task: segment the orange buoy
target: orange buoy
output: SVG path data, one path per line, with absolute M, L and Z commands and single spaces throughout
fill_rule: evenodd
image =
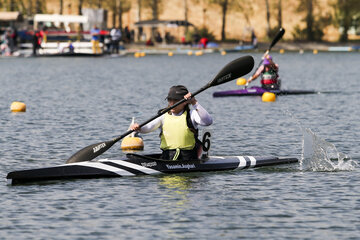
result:
M 18 102 L 16 101 L 12 103 L 11 106 L 11 111 L 14 112 L 24 112 L 26 111 L 26 107 L 25 103 L 21 102 Z
M 138 136 L 138 133 L 132 132 L 132 133 L 125 137 L 122 141 L 121 145 L 121 149 L 124 151 L 138 150 L 142 150 L 144 149 L 144 145 L 143 140 L 142 138 Z M 135 123 L 135 119 L 133 116 L 130 126 Z M 130 130 L 130 127 L 129 128 Z
M 195 54 L 197 56 L 202 56 L 203 55 L 203 51 L 199 50 L 201 51 L 196 51 Z
M 127 150 L 142 150 L 144 149 L 144 145 L 143 140 L 141 137 L 136 137 L 128 136 L 123 139 L 121 145 L 121 149 L 126 151 Z
M 247 82 L 248 81 L 244 78 L 238 78 L 236 82 L 237 85 L 245 85 Z
M 276 100 L 276 95 L 274 93 L 268 92 L 264 92 L 266 93 L 263 93 L 262 97 L 262 101 L 265 102 L 275 102 Z

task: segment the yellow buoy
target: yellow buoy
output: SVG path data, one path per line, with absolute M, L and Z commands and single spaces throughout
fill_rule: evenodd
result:
M 173 52 L 169 51 L 171 52 L 168 52 L 168 56 L 173 56 Z
M 133 132 L 127 136 L 123 139 L 121 144 L 121 148 L 123 151 L 136 150 L 143 150 L 144 146 L 143 140 L 141 137 L 137 136 L 137 133 Z M 135 123 L 135 119 L 133 116 L 130 126 Z M 130 130 L 130 127 L 129 128 Z
M 318 50 L 316 49 L 314 49 L 313 52 L 313 54 L 318 54 Z
M 245 85 L 247 82 L 248 81 L 244 78 L 238 78 L 236 82 L 237 85 Z
M 141 57 L 139 52 L 135 52 L 134 55 L 135 58 L 137 58 Z
M 25 103 L 21 102 L 16 102 L 18 101 L 14 102 L 11 105 L 11 111 L 14 112 L 24 112 L 26 111 L 26 107 Z
M 265 102 L 272 102 L 276 101 L 276 95 L 274 93 L 268 92 L 264 92 L 266 93 L 263 93 L 262 97 L 262 101 Z
M 203 51 L 199 50 L 201 51 L 196 51 L 195 54 L 197 56 L 202 56 L 203 55 Z
M 194 53 L 192 51 L 188 51 L 187 54 L 188 55 L 190 56 Z
M 226 55 L 227 54 L 226 51 L 221 51 L 221 55 Z
M 285 52 L 285 50 L 284 49 L 280 49 L 279 53 L 282 54 L 286 53 Z
M 140 55 L 141 57 L 145 57 L 146 55 L 146 53 L 145 52 L 141 52 Z
M 123 139 L 121 145 L 121 149 L 126 151 L 127 150 L 142 150 L 144 149 L 144 145 L 143 140 L 141 137 L 136 137 L 128 136 Z

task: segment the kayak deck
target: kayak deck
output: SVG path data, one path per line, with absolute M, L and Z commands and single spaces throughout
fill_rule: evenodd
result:
M 267 92 L 271 92 L 277 95 L 289 95 L 310 94 L 316 94 L 320 93 L 320 92 L 312 90 L 285 90 L 287 89 L 281 90 L 268 90 L 260 87 L 254 86 L 253 87 L 245 89 L 238 89 L 234 90 L 222 91 L 215 92 L 213 93 L 213 97 L 217 97 L 238 96 L 260 96 L 264 93 Z
M 159 155 L 146 155 L 128 154 L 126 159 L 114 160 L 104 159 L 66 164 L 50 167 L 34 169 L 15 171 L 8 173 L 7 177 L 7 182 L 11 185 L 51 180 L 80 179 L 120 177 L 142 175 L 150 175 L 166 173 L 198 172 L 219 171 L 239 169 L 244 169 L 258 167 L 286 164 L 298 162 L 297 158 L 286 157 L 282 158 L 274 157 L 235 156 L 210 156 L 204 159 L 191 160 L 185 161 L 169 161 L 157 159 Z

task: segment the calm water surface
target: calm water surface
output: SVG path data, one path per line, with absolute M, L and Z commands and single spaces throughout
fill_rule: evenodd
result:
M 321 53 L 317 55 L 292 53 L 282 55 L 274 53 L 273 57 L 280 65 L 283 88 L 294 89 L 312 89 L 337 92 L 329 94 L 279 96 L 274 103 L 263 103 L 260 97 L 212 98 L 212 92 L 237 88 L 234 81 L 207 90 L 196 97 L 215 119 L 210 129 L 212 136 L 211 155 L 257 155 L 294 156 L 302 159 L 301 164 L 252 170 L 88 180 L 66 181 L 34 185 L 8 186 L 5 181 L 6 174 L 10 171 L 63 164 L 73 153 L 88 145 L 124 134 L 133 116 L 140 122 L 148 119 L 166 104 L 165 97 L 170 86 L 183 83 L 192 91 L 198 90 L 214 77 L 225 64 L 244 54 L 210 54 L 199 57 L 191 56 L 147 56 L 138 60 L 132 57 L 116 58 L 48 58 L 0 59 L 0 176 L 4 180 L 0 187 L 0 239 L 221 239 L 358 239 L 360 231 L 360 188 L 359 171 L 360 149 L 359 139 L 360 126 L 358 53 Z M 157 132 L 144 135 L 145 149 L 143 153 L 159 152 L 159 141 Z M 9 111 L 12 101 L 24 101 L 27 106 L 27 113 L 14 114 Z M 105 158 L 117 158 L 124 155 L 118 143 L 101 156 Z M 312 157 L 303 156 L 303 142 L 314 150 Z M 261 53 L 251 53 L 258 65 Z M 342 161 L 347 156 L 351 161 Z

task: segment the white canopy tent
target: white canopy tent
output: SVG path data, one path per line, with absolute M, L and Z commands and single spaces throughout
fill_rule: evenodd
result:
M 82 24 L 88 23 L 88 18 L 87 16 L 75 15 L 69 15 L 49 14 L 36 14 L 34 17 L 34 28 L 37 29 L 40 22 L 47 23 L 54 23 L 55 27 L 60 27 L 61 23 L 63 23 L 66 31 L 70 31 L 69 23 L 73 23 L 79 23 L 77 24 L 84 23 Z

